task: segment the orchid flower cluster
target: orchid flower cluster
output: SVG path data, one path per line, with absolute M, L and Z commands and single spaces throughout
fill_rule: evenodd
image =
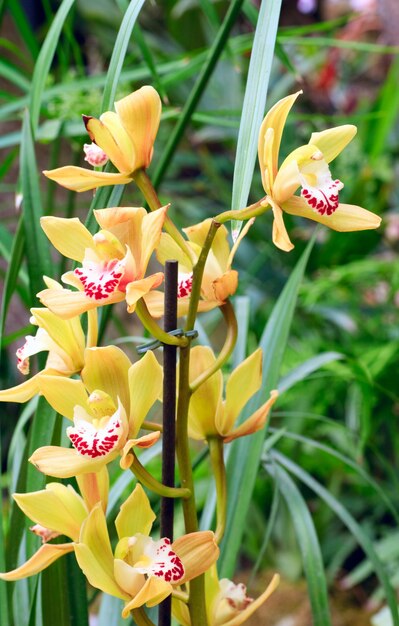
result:
M 41 537 L 42 544 L 34 555 L 15 570 L 0 574 L 1 579 L 11 581 L 37 574 L 66 553 L 72 552 L 91 586 L 124 601 L 123 618 L 132 615 L 138 625 L 150 623 L 144 611 L 171 596 L 173 614 L 181 626 L 236 626 L 245 622 L 276 588 L 279 579 L 276 574 L 265 591 L 255 600 L 247 596 L 244 584 L 218 578 L 217 562 L 226 520 L 226 484 L 223 450 L 231 441 L 263 429 L 278 394 L 275 390 L 246 421 L 239 421 L 241 411 L 262 385 L 262 350 L 256 350 L 224 379 L 222 368 L 233 351 L 238 329 L 231 300 L 238 287 L 238 271 L 232 268 L 238 246 L 258 217 L 271 210 L 273 217 L 273 243 L 284 252 L 294 248 L 284 224 L 283 213 L 305 217 L 342 232 L 378 228 L 380 217 L 360 207 L 338 202 L 343 183 L 332 177 L 329 164 L 355 136 L 356 127 L 347 125 L 312 134 L 309 143 L 294 150 L 279 164 L 280 145 L 286 118 L 300 92 L 280 100 L 265 116 L 259 135 L 259 161 L 265 196 L 249 207 L 220 214 L 179 231 L 168 215 L 168 206 L 161 205 L 146 170 L 150 164 L 161 115 L 161 101 L 155 89 L 147 85 L 115 103 L 115 110 L 104 113 L 98 118 L 82 116 L 92 144 L 84 144 L 85 160 L 96 169 L 68 166 L 43 172 L 48 178 L 78 193 L 104 186 L 136 182 L 149 208 L 117 206 L 94 211 L 98 231 L 93 235 L 78 218 L 42 217 L 41 224 L 47 237 L 60 254 L 75 262 L 75 269 L 62 275 L 62 283 L 44 276 L 45 288 L 37 295 L 42 305 L 31 309 L 31 321 L 38 329 L 17 351 L 17 367 L 24 376 L 29 374 L 29 357 L 40 352 L 48 352 L 46 367 L 17 386 L 0 392 L 0 401 L 25 402 L 39 393 L 70 424 L 65 430 L 71 446 L 45 446 L 35 450 L 29 461 L 46 476 L 65 481 L 48 482 L 43 491 L 13 494 L 16 503 L 33 523 L 31 530 Z M 181 487 L 164 486 L 140 463 L 140 451 L 163 439 L 163 426 L 148 419 L 151 409 L 162 400 L 163 369 L 151 349 L 133 363 L 117 345 L 98 346 L 98 308 L 125 301 L 128 313 L 136 313 L 144 328 L 162 344 L 175 345 L 180 354 L 177 396 L 177 459 Z M 215 530 L 199 531 L 189 441 L 194 439 L 209 447 L 217 494 L 217 516 Z M 154 254 L 161 266 L 171 259 L 178 261 L 177 316 L 186 318 L 185 335 L 177 336 L 164 332 L 156 320 L 164 315 L 163 272 L 148 270 Z M 157 536 L 156 517 L 145 489 L 164 497 L 181 498 L 185 522 L 185 534 L 175 539 Z M 193 331 L 197 313 L 219 308 L 227 325 L 226 342 L 217 356 L 210 347 L 192 346 L 188 331 Z M 137 482 L 114 521 L 118 543 L 111 541 L 107 523 L 107 505 L 109 488 L 108 463 L 119 463 L 121 471 L 131 471 Z M 244 226 L 232 246 L 225 222 L 242 219 Z M 117 172 L 98 170 L 109 161 Z M 76 478 L 76 489 L 67 481 Z M 66 542 L 52 541 L 62 535 Z

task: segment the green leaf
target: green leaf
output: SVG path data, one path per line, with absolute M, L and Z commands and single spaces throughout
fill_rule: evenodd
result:
M 240 548 L 247 515 L 257 474 L 265 436 L 266 432 L 262 431 L 248 437 L 244 437 L 232 443 L 227 466 L 229 499 L 228 506 L 226 531 L 221 547 L 221 553 L 219 561 L 221 576 L 231 578 L 235 569 L 235 565 Z M 242 420 L 250 416 L 267 398 L 270 390 L 277 387 L 279 373 L 288 338 L 297 298 L 299 288 L 314 241 L 313 237 L 298 262 L 273 309 L 262 336 L 260 346 L 263 350 L 263 374 L 261 390 L 248 403 L 242 414 Z
M 262 0 L 253 43 L 239 131 L 233 179 L 232 196 L 232 210 L 244 208 L 247 204 L 252 181 L 257 150 L 259 131 L 264 114 L 270 74 L 273 59 L 279 18 L 282 0 Z M 232 233 L 238 233 L 242 222 L 233 220 L 231 224 Z
M 24 254 L 25 242 L 25 236 L 24 215 L 21 215 L 14 238 L 12 246 L 10 259 L 8 265 L 4 283 L 0 314 L 0 345 L 2 344 L 5 322 L 11 298 L 16 288 L 18 277 Z
M 399 626 L 399 615 L 395 592 L 391 585 L 387 571 L 384 565 L 378 555 L 370 538 L 349 512 L 333 495 L 298 465 L 277 451 L 273 451 L 272 456 L 279 464 L 283 466 L 305 484 L 321 498 L 341 520 L 354 536 L 372 563 L 375 571 L 384 589 L 386 599 L 390 609 L 394 626 Z
M 293 523 L 297 540 L 302 556 L 303 565 L 307 581 L 314 626 L 331 626 L 331 619 L 328 601 L 327 586 L 320 546 L 312 518 L 305 500 L 287 472 L 282 468 L 278 466 L 265 464 L 265 468 L 277 481 L 279 490 L 285 501 Z
M 231 30 L 241 10 L 244 0 L 232 0 L 222 24 L 208 53 L 206 60 L 190 93 L 183 108 L 179 119 L 170 135 L 169 139 L 160 159 L 153 177 L 153 183 L 155 187 L 159 186 L 172 159 L 174 153 L 192 116 L 213 72 L 217 62 L 223 51 L 229 36 Z
M 35 35 L 28 21 L 20 0 L 8 0 L 7 4 L 13 18 L 15 24 L 21 35 L 22 40 L 27 47 L 33 59 L 36 59 L 39 53 L 39 45 Z
M 285 392 L 297 383 L 305 379 L 311 374 L 327 364 L 337 360 L 344 359 L 345 355 L 335 352 L 325 352 L 308 359 L 292 370 L 279 381 L 278 389 L 280 394 Z
M 107 80 L 104 89 L 101 110 L 106 111 L 112 107 L 115 97 L 125 57 L 135 23 L 141 9 L 145 0 L 131 0 L 128 8 L 124 16 L 116 39 L 107 75 Z
M 40 218 L 43 214 L 34 146 L 30 121 L 29 112 L 25 111 L 23 123 L 21 153 L 21 173 L 23 204 L 23 216 L 25 233 L 26 251 L 30 281 L 30 290 L 33 305 L 37 292 L 43 288 L 42 274 L 52 275 L 52 266 L 48 242 L 40 226 Z
M 74 0 L 63 0 L 52 22 L 36 62 L 33 74 L 29 106 L 30 113 L 33 132 L 35 135 L 38 124 L 43 91 L 58 43 L 61 32 L 65 21 L 71 8 L 74 4 Z

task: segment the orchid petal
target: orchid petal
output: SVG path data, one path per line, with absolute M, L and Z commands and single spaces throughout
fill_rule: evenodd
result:
M 110 111 L 102 114 L 99 120 L 89 116 L 84 118 L 86 129 L 90 137 L 104 152 L 120 173 L 130 173 L 135 169 L 134 148 L 132 143 L 117 114 Z
M 142 225 L 143 219 L 146 214 L 145 208 L 140 207 L 113 207 L 111 208 L 94 210 L 95 217 L 101 228 L 105 229 L 115 235 L 122 245 L 127 246 L 132 252 L 136 259 L 136 248 L 140 248 L 141 244 L 140 242 Z
M 144 356 L 130 367 L 128 373 L 128 379 L 130 398 L 130 432 L 132 437 L 136 436 L 145 418 L 153 405 L 160 396 L 162 392 L 163 376 L 163 371 L 153 352 L 148 351 Z
M 17 503 L 20 509 L 31 519 L 36 523 L 41 525 L 58 533 L 69 537 L 74 541 L 78 541 L 81 526 L 88 514 L 86 507 L 82 499 L 70 485 L 66 486 L 60 483 L 48 483 L 45 489 L 40 491 L 22 494 L 13 494 L 13 498 Z
M 45 330 L 53 341 L 63 350 L 72 362 L 73 368 L 77 371 L 81 369 L 83 365 L 83 354 L 85 346 L 85 336 L 79 318 L 75 317 L 66 321 L 61 319 L 49 310 L 45 308 L 32 308 L 31 312 L 39 326 Z
M 280 100 L 269 110 L 264 119 L 261 126 L 259 136 L 258 152 L 261 171 L 268 170 L 269 175 L 273 180 L 276 175 L 278 168 L 278 158 L 282 134 L 289 112 L 297 98 L 303 91 L 299 91 L 294 94 L 288 96 Z M 273 128 L 273 141 L 271 151 L 265 144 L 265 136 L 269 128 Z
M 85 250 L 88 248 L 95 250 L 95 246 L 93 242 L 93 238 L 91 234 L 78 218 L 63 218 L 51 216 L 45 216 L 40 219 L 41 226 L 51 243 L 62 255 L 79 262 L 82 262 L 85 255 Z
M 235 270 L 229 270 L 220 277 L 214 280 L 212 284 L 215 296 L 216 303 L 221 303 L 225 302 L 225 300 L 236 292 L 238 285 L 238 272 Z
M 324 159 L 328 163 L 332 161 L 347 146 L 357 133 L 357 128 L 353 125 L 342 125 L 337 127 L 336 127 L 319 132 L 312 133 L 309 143 L 317 146 L 317 147 L 323 154 Z
M 74 550 L 74 543 L 54 544 L 44 543 L 39 549 L 29 560 L 19 567 L 9 572 L 4 573 L 0 573 L 0 579 L 8 581 L 14 581 L 31 576 L 40 572 L 49 566 L 60 557 Z
M 248 401 L 260 388 L 262 380 L 262 349 L 257 349 L 254 353 L 244 360 L 230 375 L 227 381 L 226 388 L 226 399 L 222 415 L 222 419 L 216 421 L 216 426 L 222 436 L 227 435 L 231 431 L 238 416 Z
M 374 229 L 378 228 L 381 222 L 381 218 L 377 215 L 359 206 L 346 204 L 339 204 L 338 209 L 331 215 L 321 215 L 310 208 L 303 198 L 294 195 L 287 203 L 284 203 L 283 208 L 287 213 L 307 218 L 325 225 L 334 230 L 341 232 L 350 232 L 364 230 Z
M 109 491 L 109 477 L 107 467 L 103 466 L 99 471 L 91 473 L 79 474 L 76 477 L 79 489 L 88 508 L 91 511 L 98 502 L 101 502 L 104 512 L 106 511 Z
M 189 428 L 190 436 L 201 439 L 218 434 L 215 425 L 215 417 L 221 404 L 223 385 L 223 377 L 221 371 L 219 370 L 211 376 L 192 394 L 189 409 Z M 196 346 L 191 350 L 190 367 L 190 384 L 201 374 L 215 364 L 215 357 L 212 350 L 208 347 L 204 346 Z
M 131 449 L 136 446 L 140 448 L 148 448 L 155 444 L 158 441 L 161 434 L 160 431 L 156 431 L 147 434 L 141 437 L 133 439 L 129 439 L 124 446 L 121 452 L 120 468 L 124 470 L 129 469 L 133 461 L 133 456 L 129 454 Z
M 141 589 L 130 602 L 126 604 L 122 612 L 122 617 L 127 618 L 132 610 L 146 604 L 150 607 L 160 603 L 163 600 L 172 593 L 173 588 L 171 584 L 161 579 L 151 575 L 146 581 Z
M 153 150 L 153 146 L 159 125 L 161 113 L 161 101 L 159 96 L 155 89 L 150 86 L 143 86 L 143 87 L 115 103 L 115 109 L 130 139 L 134 146 L 135 154 L 135 164 L 134 169 L 147 168 L 151 161 Z
M 274 217 L 272 234 L 273 242 L 278 248 L 286 252 L 288 252 L 294 248 L 294 246 L 291 241 L 286 230 L 283 218 L 283 213 L 281 208 L 269 198 L 272 208 Z
M 266 601 L 275 590 L 279 584 L 280 578 L 278 574 L 275 574 L 272 579 L 267 588 L 259 597 L 254 600 L 238 615 L 225 623 L 224 626 L 239 626 L 247 621 L 250 616 Z
M 179 265 L 179 271 L 183 273 L 191 273 L 194 265 L 190 259 L 181 248 L 168 233 L 162 233 L 159 244 L 156 250 L 156 254 L 158 261 L 164 265 L 167 260 L 174 259 L 178 261 Z
M 129 416 L 129 400 L 128 373 L 131 363 L 129 359 L 122 350 L 115 346 L 108 346 L 106 347 L 98 347 L 86 349 L 85 354 L 85 366 L 82 371 L 81 375 L 84 383 L 90 393 L 98 389 L 100 389 L 109 395 L 117 406 L 118 398 Z
M 169 205 L 167 205 L 145 215 L 142 222 L 142 228 L 140 245 L 141 247 L 141 256 L 139 270 L 139 275 L 144 276 L 151 254 L 158 245 L 160 241 L 162 230 L 166 217 L 167 210 Z
M 148 293 L 148 292 L 157 287 L 162 283 L 164 276 L 162 272 L 158 272 L 140 280 L 135 281 L 130 283 L 126 286 L 126 301 L 128 305 L 127 309 L 129 313 L 133 313 L 136 307 L 137 301 Z
M 115 520 L 115 525 L 118 533 L 119 539 L 126 537 L 130 537 L 138 533 L 145 535 L 149 535 L 156 516 L 152 510 L 148 498 L 139 482 L 131 494 L 122 505 L 119 513 Z
M 125 592 L 130 596 L 136 596 L 145 584 L 146 580 L 144 574 L 138 572 L 126 562 L 120 559 L 114 558 L 114 574 L 116 582 L 121 588 Z
M 252 434 L 262 429 L 266 422 L 270 410 L 278 396 L 278 392 L 274 389 L 270 394 L 270 398 L 246 420 L 236 428 L 230 431 L 223 439 L 224 443 L 228 443 L 239 437 L 241 437 Z
M 90 298 L 82 291 L 72 291 L 68 289 L 46 289 L 36 294 L 40 301 L 56 315 L 65 320 L 77 316 L 98 306 L 107 304 L 111 304 L 122 301 L 125 297 L 124 293 L 116 291 L 107 299 L 100 302 Z
M 28 460 L 39 470 L 46 475 L 58 478 L 69 478 L 81 473 L 97 472 L 101 470 L 105 463 L 112 460 L 108 457 L 105 459 L 101 457 L 95 459 L 84 457 L 78 453 L 75 449 L 59 447 L 60 446 L 45 446 L 37 449 Z M 113 454 L 117 457 L 117 451 Z
M 125 174 L 116 173 L 100 172 L 74 166 L 66 166 L 48 171 L 42 171 L 47 178 L 56 182 L 62 186 L 73 191 L 82 192 L 104 186 L 123 184 L 127 184 L 131 182 L 131 177 Z
M 184 535 L 173 542 L 172 549 L 180 558 L 184 567 L 184 576 L 179 582 L 180 585 L 198 576 L 206 571 L 217 561 L 219 554 L 219 549 L 215 540 L 214 532 L 210 531 L 200 531 Z
M 50 376 L 42 374 L 39 379 L 39 388 L 41 393 L 56 412 L 72 420 L 74 415 L 74 407 L 77 405 L 86 406 L 88 395 L 81 380 L 65 378 L 58 376 Z
M 44 370 L 20 384 L 11 388 L 0 391 L 0 402 L 6 402 L 25 403 L 40 392 L 40 377 L 47 372 L 50 372 L 56 374 L 53 370 Z

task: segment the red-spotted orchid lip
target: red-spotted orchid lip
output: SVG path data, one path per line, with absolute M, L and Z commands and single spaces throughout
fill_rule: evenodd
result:
M 236 584 L 231 581 L 227 579 L 221 579 L 220 584 L 221 598 L 225 599 L 231 608 L 237 611 L 242 611 L 246 609 L 248 605 L 253 602 L 253 598 L 248 597 L 246 594 L 246 586 L 242 583 Z
M 84 419 L 74 419 L 74 426 L 68 427 L 66 432 L 74 447 L 80 455 L 92 458 L 104 457 L 115 450 L 119 449 L 119 445 L 124 435 L 124 429 L 119 412 L 118 410 L 109 418 L 100 420 L 99 428 L 93 423 Z
M 21 347 L 17 349 L 16 353 L 17 361 L 17 367 L 20 372 L 24 375 L 28 375 L 30 370 L 30 361 L 29 357 L 31 353 L 30 349 L 34 342 L 34 336 L 27 336 L 25 339 L 25 343 Z
M 83 148 L 85 155 L 85 160 L 91 165 L 95 167 L 100 167 L 105 165 L 108 161 L 108 157 L 106 153 L 98 146 L 94 143 L 89 144 L 84 144 Z
M 178 284 L 177 297 L 180 298 L 186 297 L 190 295 L 192 290 L 193 277 L 193 273 L 179 273 L 178 278 Z
M 120 284 L 125 272 L 125 260 L 112 259 L 108 261 L 100 263 L 90 262 L 85 262 L 83 266 L 74 270 L 75 275 L 78 277 L 83 286 L 85 294 L 90 298 L 96 300 L 103 300 L 108 298 L 117 290 L 121 290 Z
M 343 188 L 344 184 L 340 180 L 336 179 L 335 181 L 332 180 L 325 184 L 319 187 L 306 186 L 301 189 L 301 195 L 310 207 L 316 211 L 321 215 L 332 215 L 337 209 L 339 205 L 339 191 Z
M 184 568 L 181 560 L 177 554 L 171 549 L 171 541 L 167 538 L 163 538 L 157 541 L 153 541 L 150 537 L 146 537 L 138 535 L 131 538 L 134 551 L 136 542 L 140 546 L 142 554 L 140 554 L 139 559 L 134 565 L 134 569 L 140 573 L 150 576 L 155 576 L 173 584 L 178 582 L 184 577 Z

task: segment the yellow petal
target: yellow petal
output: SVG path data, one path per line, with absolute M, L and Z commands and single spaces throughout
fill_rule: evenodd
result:
M 89 510 L 92 510 L 97 503 L 101 502 L 104 512 L 106 511 L 108 499 L 109 487 L 109 478 L 107 466 L 103 466 L 99 471 L 92 473 L 78 474 L 76 478 L 80 491 Z
M 307 218 L 325 225 L 334 230 L 341 232 L 348 232 L 375 229 L 379 227 L 381 223 L 381 218 L 377 215 L 361 207 L 355 205 L 339 204 L 338 208 L 331 216 L 325 215 L 323 216 L 310 208 L 303 198 L 294 195 L 288 202 L 283 205 L 283 210 L 290 214 Z
M 118 398 L 129 416 L 129 402 L 128 373 L 131 363 L 129 359 L 122 350 L 114 346 L 106 346 L 108 347 L 92 348 L 85 350 L 85 366 L 82 371 L 82 379 L 90 394 L 98 389 L 103 391 L 111 397 L 116 406 L 118 403 Z
M 303 91 L 299 91 L 294 94 L 288 96 L 278 101 L 270 110 L 266 115 L 261 126 L 259 136 L 258 152 L 261 170 L 267 169 L 272 180 L 276 176 L 278 168 L 278 158 L 282 134 L 289 112 L 297 98 Z M 270 151 L 270 157 L 266 155 L 267 161 L 265 161 L 265 135 L 270 127 L 273 129 L 273 139 L 272 148 Z M 269 150 L 266 146 L 266 152 Z
M 106 112 L 98 119 L 91 117 L 85 117 L 85 125 L 91 139 L 103 150 L 120 173 L 131 173 L 134 169 L 134 147 L 117 114 L 113 112 Z
M 225 300 L 236 292 L 238 285 L 238 272 L 235 270 L 229 270 L 220 277 L 214 280 L 212 284 L 215 296 L 215 299 L 219 304 L 225 302 Z
M 93 239 L 91 234 L 78 218 L 62 218 L 50 216 L 45 216 L 40 219 L 41 226 L 51 243 L 62 255 L 79 262 L 83 261 L 85 254 L 85 250 L 88 248 L 95 250 Z
M 129 368 L 128 375 L 130 398 L 130 416 L 129 420 L 130 426 L 130 435 L 135 438 L 143 422 L 149 411 L 157 399 L 161 396 L 163 380 L 163 370 L 152 351 L 148 351 L 144 356 Z
M 291 241 L 286 230 L 283 218 L 282 209 L 270 199 L 274 217 L 272 236 L 274 245 L 283 251 L 288 252 L 294 248 L 294 246 Z
M 60 557 L 74 550 L 74 543 L 58 544 L 49 544 L 47 543 L 42 545 L 36 553 L 25 563 L 19 567 L 9 572 L 4 573 L 0 573 L 0 579 L 8 581 L 14 581 L 31 576 L 40 572 L 49 566 Z
M 56 315 L 65 320 L 79 315 L 94 308 L 108 304 L 112 304 L 124 300 L 124 293 L 116 291 L 107 299 L 101 301 L 101 304 L 97 301 L 90 298 L 82 291 L 72 291 L 68 289 L 46 289 L 36 294 L 40 301 Z
M 155 431 L 142 436 L 138 438 L 130 439 L 126 442 L 121 452 L 120 468 L 124 470 L 129 469 L 133 461 L 133 457 L 130 453 L 131 449 L 136 446 L 142 448 L 148 448 L 155 444 L 159 439 L 161 434 L 160 431 Z
M 216 425 L 221 435 L 228 435 L 240 413 L 250 398 L 260 389 L 262 378 L 262 350 L 259 348 L 239 365 L 230 375 L 227 381 L 226 388 L 226 399 L 223 412 L 220 412 L 221 419 L 216 420 Z
M 139 482 L 131 494 L 122 505 L 119 513 L 115 520 L 115 525 L 118 533 L 119 539 L 126 537 L 131 537 L 137 533 L 145 535 L 149 535 L 156 516 L 151 508 L 149 500 Z
M 162 283 L 164 276 L 162 272 L 158 272 L 141 280 L 139 280 L 129 283 L 126 288 L 126 301 L 128 305 L 127 309 L 129 313 L 133 313 L 136 307 L 137 301 L 149 292 L 157 287 Z
M 38 393 L 40 392 L 40 376 L 46 372 L 46 369 L 20 384 L 14 387 L 0 391 L 0 402 L 8 402 L 25 403 Z
M 169 204 L 155 211 L 146 214 L 142 222 L 142 228 L 141 239 L 139 243 L 141 248 L 141 256 L 139 270 L 140 275 L 144 276 L 150 257 L 152 253 L 159 243 L 164 222 L 166 217 L 166 214 Z
M 150 86 L 145 86 L 115 103 L 115 109 L 120 119 L 134 146 L 135 152 L 135 165 L 134 169 L 147 168 L 151 161 L 153 150 L 153 146 L 159 125 L 161 113 L 161 101 L 157 92 Z
M 136 248 L 140 246 L 141 231 L 143 219 L 146 214 L 145 208 L 139 207 L 113 207 L 111 208 L 95 210 L 94 213 L 97 221 L 102 229 L 105 229 L 114 234 L 123 246 L 128 246 L 136 260 Z
M 252 602 L 238 615 L 224 624 L 224 626 L 239 626 L 247 621 L 250 616 L 266 601 L 275 590 L 279 584 L 280 578 L 278 574 L 275 574 L 272 579 L 266 590 L 257 598 Z
M 126 604 L 122 612 L 122 617 L 127 618 L 132 610 L 142 606 L 145 604 L 150 607 L 160 603 L 163 600 L 169 595 L 170 595 L 173 589 L 171 584 L 161 579 L 151 575 L 146 581 L 141 589 L 130 602 Z
M 230 247 L 228 241 L 228 233 L 227 229 L 223 224 L 218 229 L 211 246 L 211 250 L 218 266 L 219 271 L 219 275 L 228 269 L 228 261 L 230 253 Z M 203 247 L 213 219 L 209 218 L 200 223 L 183 229 L 190 241 L 191 241 L 201 248 Z
M 51 170 L 42 172 L 46 177 L 56 182 L 62 186 L 73 191 L 82 192 L 104 186 L 123 184 L 127 184 L 131 182 L 132 178 L 125 174 L 98 172 L 75 166 L 65 166 Z
M 172 614 L 173 616 L 181 626 L 191 626 L 191 621 L 188 606 L 182 601 L 176 598 L 172 597 Z M 208 623 L 210 623 L 209 620 L 208 618 Z
M 49 403 L 57 412 L 73 421 L 75 405 L 86 406 L 88 395 L 81 380 L 67 378 L 56 376 L 50 376 L 41 374 L 39 381 L 39 390 Z
M 66 321 L 61 319 L 48 309 L 44 308 L 32 308 L 31 312 L 39 326 L 44 329 L 55 343 L 64 351 L 71 361 L 71 369 L 78 372 L 83 366 L 83 355 L 85 347 L 85 336 L 80 321 L 79 317 L 74 317 Z M 56 291 L 63 291 L 58 289 Z
M 157 247 L 156 252 L 157 259 L 164 265 L 167 260 L 173 259 L 178 261 L 179 265 L 179 271 L 183 273 L 188 273 L 192 272 L 193 266 L 192 262 L 170 235 L 162 232 L 159 244 Z
M 200 575 L 206 571 L 217 561 L 219 554 L 219 549 L 216 543 L 214 533 L 210 531 L 199 531 L 182 536 L 172 543 L 172 550 L 181 558 L 185 571 L 184 576 L 179 582 L 180 585 Z
M 189 426 L 190 436 L 201 439 L 218 434 L 215 425 L 215 417 L 220 407 L 222 398 L 223 381 L 222 372 L 219 370 L 207 379 L 192 395 L 189 407 Z M 196 346 L 191 350 L 190 365 L 190 384 L 201 374 L 214 365 L 215 359 L 213 352 L 209 347 L 203 346 Z
M 144 575 L 139 573 L 131 566 L 126 562 L 121 559 L 114 558 L 114 574 L 116 582 L 121 588 L 125 592 L 130 596 L 136 596 L 145 584 L 146 579 Z
M 338 154 L 347 146 L 357 133 L 357 128 L 353 125 L 344 125 L 318 132 L 312 133 L 309 143 L 317 146 L 317 147 L 323 154 L 324 159 L 328 163 L 335 159 Z
M 229 432 L 228 436 L 224 437 L 224 443 L 228 443 L 236 438 L 252 434 L 262 429 L 266 423 L 267 417 L 271 408 L 278 396 L 278 392 L 274 389 L 270 394 L 270 398 L 254 413 L 246 420 L 236 428 Z
M 78 541 L 81 525 L 88 515 L 88 511 L 82 499 L 70 485 L 66 486 L 60 483 L 48 483 L 45 489 L 36 492 L 21 494 L 13 494 L 13 498 L 17 503 L 20 509 L 34 522 L 59 533 L 68 536 L 74 541 Z
M 117 456 L 117 452 L 113 455 L 108 455 L 104 461 L 103 457 L 95 459 L 85 457 L 81 455 L 74 449 L 55 446 L 45 446 L 37 449 L 29 459 L 29 460 L 38 470 L 47 475 L 59 478 L 69 478 L 81 473 L 95 472 L 100 471 L 104 464 L 110 461 Z

